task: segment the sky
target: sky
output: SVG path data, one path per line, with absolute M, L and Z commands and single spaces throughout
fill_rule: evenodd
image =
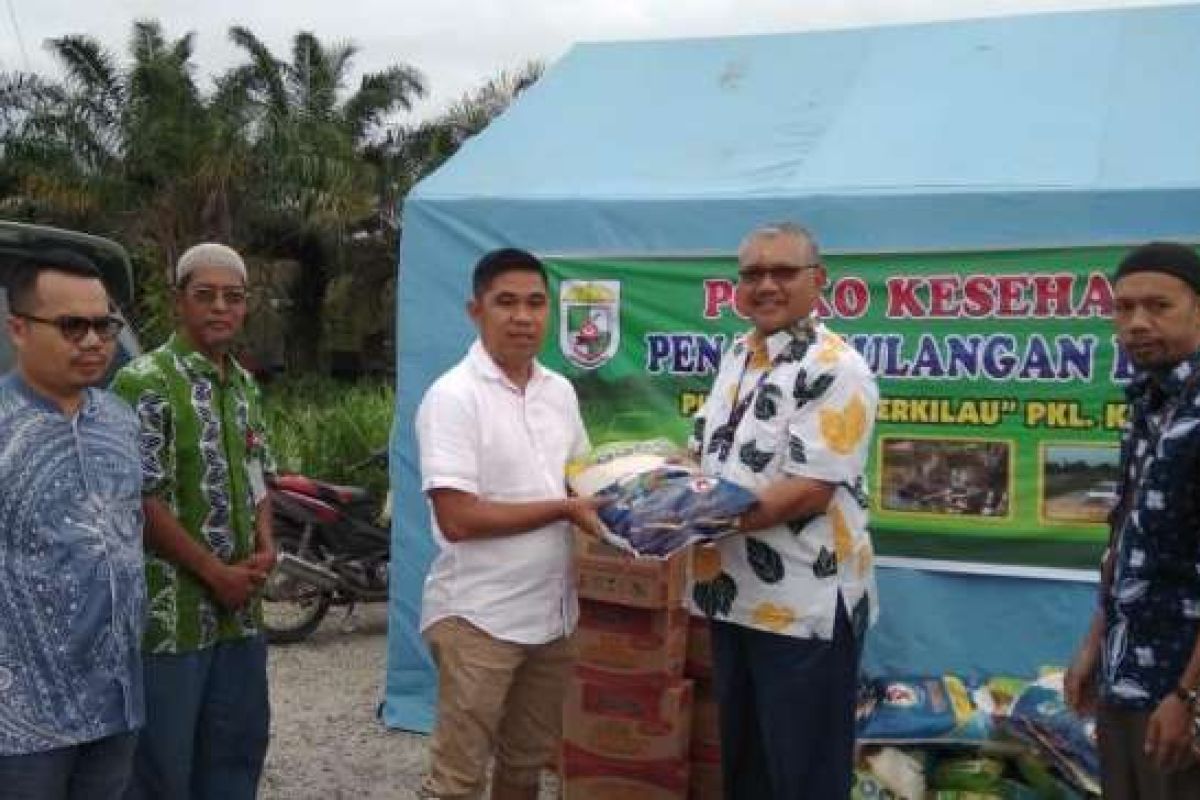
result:
M 425 75 L 431 92 L 413 110 L 413 119 L 427 118 L 505 69 L 514 70 L 533 58 L 551 63 L 579 41 L 655 39 L 755 34 L 1039 12 L 1066 9 L 1163 5 L 1160 0 L 424 0 L 105 0 L 0 0 L 0 71 L 27 70 L 53 75 L 57 68 L 43 46 L 46 39 L 69 34 L 91 34 L 115 52 L 125 54 L 133 20 L 144 18 L 158 19 L 171 39 L 194 31 L 200 84 L 208 89 L 211 76 L 241 61 L 240 52 L 227 41 L 230 25 L 246 25 L 280 57 L 288 56 L 293 35 L 301 30 L 314 31 L 323 42 L 351 42 L 359 47 L 353 77 L 401 62 L 415 67 Z
M 1082 462 L 1090 466 L 1116 466 L 1119 458 L 1119 452 L 1115 446 L 1089 447 L 1085 446 L 1051 445 L 1046 455 L 1047 461 L 1061 463 L 1067 463 Z

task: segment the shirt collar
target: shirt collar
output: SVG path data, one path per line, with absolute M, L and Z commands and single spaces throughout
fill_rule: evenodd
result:
M 0 385 L 13 390 L 31 405 L 45 412 L 65 416 L 60 406 L 52 400 L 39 392 L 27 383 L 18 370 L 14 369 L 0 380 Z M 97 408 L 97 390 L 88 386 L 83 393 L 83 398 L 76 415 L 93 416 Z
M 1200 368 L 1200 350 L 1165 371 L 1139 371 L 1126 388 L 1127 397 L 1132 401 L 1152 398 L 1160 402 L 1176 397 L 1183 391 L 1189 380 Z
M 819 324 L 811 317 L 807 317 L 766 337 L 765 342 L 767 349 L 766 364 L 773 364 L 785 350 L 790 348 L 792 360 L 801 360 L 809 347 L 815 342 L 819 335 Z M 747 350 L 750 354 L 763 341 L 757 331 L 752 331 L 747 338 Z
M 165 345 L 166 349 L 193 369 L 214 379 L 221 380 L 221 374 L 216 365 L 206 356 L 197 350 L 187 339 L 177 333 L 172 333 Z M 229 355 L 226 361 L 226 378 L 233 378 L 242 379 L 242 368 L 235 358 Z
M 469 362 L 478 374 L 485 379 L 498 382 L 515 391 L 520 391 L 502 371 L 482 344 L 481 340 L 475 339 L 468 351 L 468 358 Z M 531 377 L 527 388 L 532 388 L 546 377 L 547 372 L 540 362 L 535 359 L 532 364 Z

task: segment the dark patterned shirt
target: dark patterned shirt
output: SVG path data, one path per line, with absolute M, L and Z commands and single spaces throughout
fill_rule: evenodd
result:
M 1121 439 L 1121 499 L 1112 523 L 1118 526 L 1112 583 L 1102 599 L 1107 624 L 1102 659 L 1101 693 L 1105 703 L 1126 709 L 1152 709 L 1179 683 L 1200 631 L 1200 403 L 1196 373 L 1200 366 L 1200 352 L 1163 375 L 1139 374 L 1126 390 L 1130 405 L 1130 423 Z M 1123 516 L 1119 510 L 1128 503 L 1131 511 Z
M 117 375 L 112 388 L 132 404 L 141 424 L 141 458 L 145 493 L 163 501 L 190 535 L 228 564 L 244 560 L 255 552 L 255 508 L 264 474 L 274 473 L 258 391 L 250 375 L 231 359 L 224 380 L 209 360 L 189 347 L 183 339 L 173 336 L 165 345 L 131 362 Z M 206 648 L 218 642 L 257 634 L 261 611 L 257 601 L 233 613 L 222 608 L 193 574 L 147 551 L 146 560 L 150 610 L 144 647 L 148 653 L 183 653 Z

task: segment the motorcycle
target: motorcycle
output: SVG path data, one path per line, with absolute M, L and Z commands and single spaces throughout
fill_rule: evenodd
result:
M 382 505 L 364 488 L 332 484 L 297 475 L 280 475 L 268 482 L 268 495 L 272 505 L 273 532 L 278 552 L 277 564 L 263 586 L 264 631 L 268 642 L 275 644 L 294 643 L 304 640 L 320 625 L 332 606 L 347 606 L 346 619 L 350 619 L 357 603 L 387 601 L 391 541 L 390 524 L 390 491 Z M 387 466 L 386 451 L 375 455 L 351 469 L 374 463 Z

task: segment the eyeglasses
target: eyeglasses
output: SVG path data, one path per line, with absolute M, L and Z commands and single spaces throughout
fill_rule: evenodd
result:
M 794 280 L 805 270 L 820 267 L 819 263 L 794 266 L 788 265 L 769 267 L 754 267 L 739 271 L 738 275 L 739 281 L 748 285 L 756 285 L 761 283 L 769 277 L 774 283 L 781 284 Z
M 187 294 L 193 301 L 205 306 L 215 305 L 218 295 L 226 306 L 239 306 L 246 303 L 248 294 L 246 289 L 241 287 L 230 287 L 222 288 L 199 286 L 187 290 Z
M 50 319 L 13 311 L 13 315 L 33 322 L 56 327 L 64 338 L 73 343 L 78 343 L 84 340 L 90 331 L 94 331 L 100 340 L 107 342 L 116 338 L 126 324 L 121 318 L 110 315 L 91 317 L 72 315 L 65 315 Z

